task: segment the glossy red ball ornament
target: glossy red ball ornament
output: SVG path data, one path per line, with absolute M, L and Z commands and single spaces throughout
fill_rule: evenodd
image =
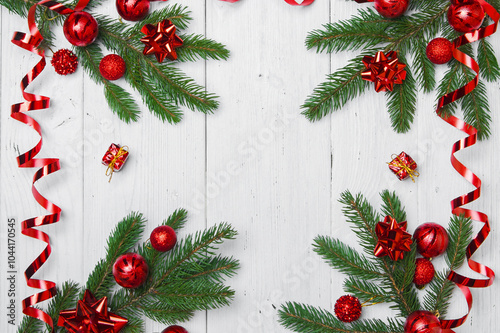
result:
M 101 74 L 105 79 L 110 80 L 116 80 L 122 77 L 126 70 L 126 66 L 125 62 L 121 56 L 114 54 L 109 54 L 102 58 L 99 65 L 99 70 Z
M 157 227 L 151 232 L 150 239 L 151 244 L 154 249 L 161 252 L 165 252 L 171 250 L 175 246 L 177 239 L 176 233 L 172 227 L 166 225 L 162 225 Z
M 430 41 L 426 48 L 426 54 L 428 58 L 432 63 L 437 64 L 443 64 L 448 62 L 452 59 L 453 55 L 453 44 L 449 40 L 445 38 L 440 37 L 434 39 Z
M 188 333 L 188 331 L 182 327 L 177 325 L 173 325 L 166 328 L 166 329 L 161 332 L 163 333 Z
M 139 21 L 146 17 L 149 12 L 150 6 L 150 0 L 116 0 L 116 7 L 119 14 L 123 19 L 130 21 Z
M 475 0 L 467 0 L 463 1 L 456 1 L 456 4 L 453 4 L 449 7 L 447 15 L 449 23 L 456 31 L 464 33 L 470 32 L 479 28 L 483 22 L 485 13 L 483 8 L 479 2 Z
M 51 61 L 52 66 L 53 66 L 57 74 L 62 75 L 72 74 L 76 71 L 78 63 L 78 59 L 76 55 L 71 51 L 67 49 L 60 49 L 53 54 Z
M 339 298 L 336 302 L 334 307 L 334 311 L 337 318 L 343 322 L 349 323 L 358 319 L 361 315 L 361 305 L 358 299 L 351 295 L 344 295 Z
M 66 38 L 72 45 L 79 46 L 85 46 L 89 45 L 94 42 L 97 37 L 98 33 L 98 24 L 96 20 L 89 13 L 80 11 L 78 12 L 74 12 L 67 17 L 64 23 L 63 27 L 63 31 Z
M 404 327 L 404 333 L 441 333 L 442 331 L 441 324 L 439 320 L 432 312 L 426 311 L 415 311 L 408 316 L 405 322 Z
M 446 251 L 449 241 L 448 235 L 445 229 L 441 225 L 434 223 L 424 223 L 417 228 L 414 233 L 413 238 L 416 243 L 418 253 L 427 258 L 432 258 L 438 256 Z
M 113 275 L 117 283 L 121 286 L 125 288 L 136 288 L 142 285 L 146 280 L 148 276 L 149 270 L 148 266 L 144 258 L 138 254 L 134 253 L 126 253 L 118 258 L 115 262 L 113 268 Z
M 395 18 L 400 16 L 404 14 L 407 9 L 409 4 L 409 0 L 375 0 L 374 6 L 378 13 L 387 18 Z
M 418 288 L 423 288 L 427 284 L 431 282 L 435 274 L 435 270 L 433 265 L 431 261 L 427 259 L 423 258 L 417 258 L 416 263 L 415 272 L 413 281 Z

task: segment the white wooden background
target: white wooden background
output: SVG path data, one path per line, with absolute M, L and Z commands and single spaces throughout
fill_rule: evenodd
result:
M 83 283 L 99 258 L 104 256 L 105 240 L 117 221 L 132 211 L 141 211 L 149 221 L 148 232 L 178 207 L 189 209 L 189 225 L 179 236 L 226 220 L 239 231 L 238 239 L 224 245 L 221 250 L 242 260 L 239 274 L 228 282 L 237 292 L 231 307 L 199 314 L 184 326 L 192 333 L 237 332 L 287 332 L 277 322 L 277 308 L 286 301 L 298 301 L 331 309 L 336 299 L 344 293 L 341 289 L 342 275 L 332 270 L 311 249 L 312 240 L 317 235 L 332 235 L 352 244 L 356 242 L 341 213 L 341 205 L 336 201 L 342 191 L 362 192 L 378 208 L 380 203 L 379 193 L 384 189 L 396 190 L 406 206 L 411 231 L 422 223 L 432 221 L 446 225 L 450 216 L 449 200 L 473 188 L 452 170 L 449 160 L 451 145 L 463 135 L 438 118 L 433 111 L 434 95 L 420 95 L 417 114 L 411 132 L 400 136 L 391 130 L 383 93 L 368 92 L 335 114 L 312 124 L 300 114 L 299 106 L 328 73 L 345 64 L 356 53 L 318 54 L 303 47 L 307 32 L 326 23 L 350 17 L 360 5 L 353 2 L 319 0 L 307 7 L 293 7 L 280 0 L 246 0 L 233 4 L 212 0 L 199 1 L 169 0 L 190 6 L 194 19 L 187 33 L 202 33 L 227 45 L 231 52 L 230 60 L 182 64 L 182 69 L 220 96 L 221 107 L 215 114 L 207 116 L 188 111 L 179 125 L 164 124 L 142 107 L 142 118 L 134 124 L 124 124 L 107 108 L 100 86 L 96 86 L 81 70 L 67 77 L 57 76 L 49 65 L 29 90 L 52 97 L 50 110 L 32 112 L 44 130 L 44 145 L 40 156 L 61 158 L 62 170 L 38 183 L 40 191 L 63 209 L 62 222 L 43 228 L 51 237 L 54 253 L 37 276 L 61 283 L 69 279 Z M 13 31 L 28 31 L 27 22 L 1 8 L 1 180 L 0 320 L 1 332 L 15 332 L 6 322 L 7 288 L 6 224 L 9 217 L 18 221 L 17 243 L 17 320 L 21 317 L 20 300 L 34 291 L 25 287 L 22 271 L 43 248 L 42 243 L 20 235 L 20 220 L 45 213 L 31 196 L 31 182 L 35 169 L 18 169 L 15 157 L 33 146 L 38 140 L 36 133 L 10 117 L 10 105 L 23 100 L 18 82 L 39 59 L 9 42 Z M 498 170 L 500 159 L 497 152 L 500 136 L 498 84 L 489 84 L 489 95 L 492 108 L 493 134 L 489 140 L 458 154 L 460 159 L 484 180 L 482 196 L 472 207 L 488 213 L 492 222 L 492 233 L 475 258 L 495 269 L 500 268 L 498 222 L 500 196 Z M 495 284 L 487 290 L 473 290 L 474 306 L 468 321 L 457 332 L 489 332 L 498 325 L 500 288 Z M 421 175 L 416 182 L 399 182 L 386 166 L 391 155 L 404 150 L 415 158 Z M 109 183 L 100 160 L 111 142 L 129 146 L 131 156 L 124 169 Z M 365 318 L 391 316 L 383 304 L 363 309 Z M 457 294 L 451 314 L 457 317 L 465 311 L 465 301 Z M 118 17 L 112 0 L 100 11 Z M 145 332 L 160 332 L 164 327 L 148 321 Z M 71 47 L 58 30 L 57 48 Z M 500 37 L 497 33 L 492 40 L 496 51 L 500 53 Z M 163 2 L 153 2 L 152 9 L 164 6 Z

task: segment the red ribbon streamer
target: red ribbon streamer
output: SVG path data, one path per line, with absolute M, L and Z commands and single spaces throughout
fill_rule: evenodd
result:
M 46 313 L 34 307 L 38 303 L 45 301 L 55 296 L 57 292 L 55 283 L 47 280 L 33 279 L 33 276 L 47 260 L 51 253 L 50 240 L 48 234 L 33 228 L 54 223 L 60 221 L 61 209 L 41 195 L 35 187 L 35 183 L 40 179 L 60 169 L 59 158 L 34 158 L 41 151 L 43 138 L 41 127 L 34 119 L 26 115 L 25 112 L 49 108 L 49 97 L 29 93 L 25 91 L 31 82 L 42 72 L 46 65 L 45 54 L 43 50 L 38 48 L 43 38 L 36 26 L 35 20 L 36 6 L 42 5 L 62 15 L 70 14 L 74 11 L 54 1 L 44 0 L 31 7 L 28 13 L 28 23 L 30 34 L 15 32 L 12 39 L 12 43 L 41 57 L 40 61 L 25 75 L 20 85 L 25 101 L 11 106 L 11 117 L 33 128 L 40 136 L 40 140 L 35 147 L 17 157 L 19 167 L 28 168 L 35 167 L 40 168 L 34 175 L 32 185 L 32 192 L 35 199 L 49 214 L 27 219 L 22 222 L 21 227 L 22 234 L 45 242 L 47 246 L 39 256 L 29 265 L 24 274 L 29 287 L 44 290 L 25 298 L 22 302 L 22 310 L 24 314 L 42 321 L 51 327 L 54 332 L 52 318 Z M 83 10 L 90 0 L 82 0 L 75 6 L 75 11 Z
M 291 5 L 298 6 L 306 6 L 311 4 L 315 1 L 313 0 L 305 0 L 301 3 L 297 3 L 296 0 L 285 0 L 285 2 Z M 233 3 L 234 3 L 240 0 L 220 0 L 223 1 Z M 374 0 L 370 0 L 372 1 Z
M 465 321 L 472 308 L 472 297 L 469 287 L 482 288 L 490 286 L 494 282 L 495 274 L 490 268 L 471 259 L 472 256 L 485 240 L 490 232 L 490 224 L 487 214 L 461 207 L 480 198 L 481 180 L 455 157 L 455 153 L 475 144 L 477 140 L 477 129 L 464 121 L 454 116 L 447 116 L 441 112 L 442 107 L 459 99 L 469 93 L 477 86 L 479 73 L 479 66 L 475 60 L 457 49 L 461 46 L 491 35 L 496 32 L 497 26 L 500 18 L 500 14 L 489 4 L 483 0 L 478 0 L 488 15 L 493 19 L 494 23 L 486 27 L 464 34 L 453 41 L 453 55 L 455 59 L 476 72 L 475 78 L 464 86 L 441 97 L 438 102 L 437 113 L 441 118 L 456 128 L 470 135 L 458 141 L 453 146 L 451 156 L 451 162 L 456 171 L 477 189 L 456 198 L 451 201 L 452 214 L 457 215 L 463 215 L 484 224 L 480 231 L 467 247 L 466 254 L 469 267 L 474 271 L 488 277 L 484 279 L 473 279 L 451 271 L 447 278 L 458 286 L 465 297 L 468 307 L 467 314 L 460 318 L 451 320 L 440 320 L 444 332 L 455 332 L 451 329 L 461 326 Z

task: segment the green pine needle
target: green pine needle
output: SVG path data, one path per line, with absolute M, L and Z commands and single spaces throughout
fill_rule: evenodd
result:
M 478 54 L 477 61 L 479 65 L 480 69 L 480 73 L 482 78 L 489 82 L 493 82 L 500 79 L 500 68 L 496 57 L 493 48 L 489 42 L 489 37 L 478 40 Z
M 229 57 L 229 50 L 222 44 L 210 39 L 205 38 L 203 35 L 192 34 L 190 35 L 184 35 L 180 37 L 183 39 L 183 46 L 178 49 L 178 60 L 182 62 L 185 61 L 195 61 L 200 59 L 209 60 L 207 59 L 220 60 L 227 60 Z
M 398 223 L 403 222 L 407 220 L 405 209 L 400 200 L 397 196 L 395 192 L 389 192 L 388 190 L 384 190 L 380 195 L 383 201 L 382 209 L 382 213 L 386 216 L 390 216 L 395 219 Z
M 187 210 L 181 208 L 174 211 L 167 219 L 163 221 L 162 225 L 167 225 L 171 227 L 177 232 L 181 230 L 184 226 L 187 221 Z

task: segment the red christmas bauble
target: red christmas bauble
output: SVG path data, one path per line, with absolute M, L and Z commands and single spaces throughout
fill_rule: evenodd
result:
M 126 69 L 126 65 L 124 59 L 118 55 L 114 54 L 109 54 L 102 58 L 99 65 L 99 70 L 101 74 L 105 79 L 110 80 L 116 80 L 120 78 L 124 75 Z
M 413 281 L 418 288 L 422 287 L 431 282 L 434 277 L 435 273 L 434 267 L 431 261 L 427 259 L 423 258 L 417 258 L 416 263 L 415 272 Z
M 387 18 L 395 18 L 400 16 L 404 14 L 407 9 L 409 4 L 409 0 L 375 0 L 374 6 L 378 13 Z
M 177 239 L 176 233 L 172 227 L 166 225 L 162 225 L 157 227 L 151 232 L 150 239 L 151 244 L 154 249 L 161 252 L 165 252 L 171 250 L 175 246 Z
M 130 21 L 139 21 L 146 17 L 149 12 L 150 6 L 150 0 L 116 0 L 116 7 L 119 14 L 123 19 Z
M 144 258 L 138 254 L 134 253 L 126 253 L 118 258 L 115 262 L 113 268 L 113 275 L 117 283 L 121 286 L 125 288 L 136 288 L 143 284 L 146 280 L 148 276 L 149 270 L 148 266 Z
M 52 66 L 53 66 L 57 74 L 62 75 L 72 74 L 76 71 L 78 63 L 78 59 L 76 55 L 71 51 L 67 49 L 60 49 L 53 54 L 51 61 Z
M 457 3 L 453 4 L 449 7 L 447 15 L 449 23 L 456 31 L 464 33 L 470 32 L 479 28 L 484 20 L 484 10 L 479 2 L 475 0 L 466 0 L 464 1 L 457 1 Z
M 94 42 L 97 37 L 98 33 L 98 24 L 96 20 L 88 13 L 79 11 L 80 12 L 74 12 L 67 17 L 64 23 L 63 27 L 63 31 L 66 38 L 72 45 L 79 46 L 85 46 L 89 45 Z
M 361 305 L 358 299 L 350 294 L 342 296 L 336 301 L 334 309 L 335 314 L 340 321 L 348 323 L 357 320 L 361 315 Z
M 453 44 L 449 40 L 445 38 L 440 37 L 434 39 L 430 41 L 426 48 L 426 54 L 428 58 L 432 63 L 437 64 L 443 64 L 448 62 L 452 59 L 453 55 Z
M 430 258 L 438 256 L 446 251 L 449 241 L 448 235 L 445 229 L 441 225 L 434 223 L 424 223 L 418 227 L 415 231 L 413 235 L 414 241 L 416 242 L 417 248 L 418 253 L 427 258 Z
M 166 328 L 166 329 L 161 332 L 163 333 L 188 333 L 188 331 L 182 327 L 177 325 L 173 325 Z
M 415 311 L 408 316 L 405 322 L 404 327 L 404 333 L 441 333 L 442 331 L 441 324 L 439 320 L 432 312 L 426 311 Z

